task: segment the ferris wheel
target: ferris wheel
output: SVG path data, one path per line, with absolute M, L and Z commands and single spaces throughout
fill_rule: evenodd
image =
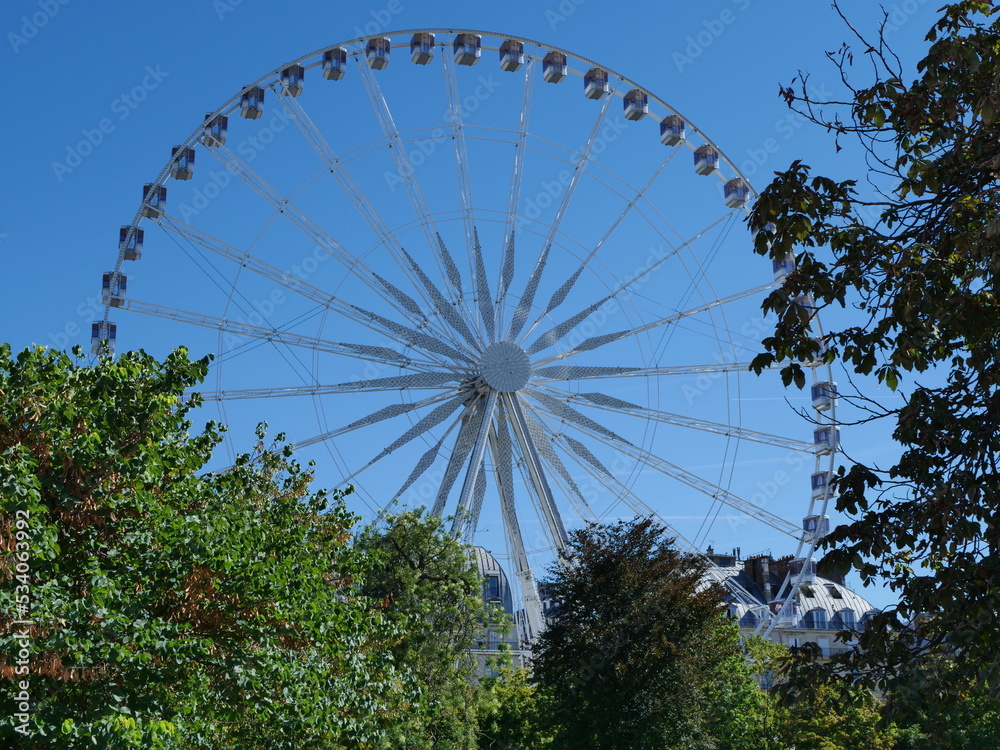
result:
M 518 583 L 528 641 L 544 626 L 535 575 L 565 547 L 569 527 L 622 514 L 656 515 L 670 526 L 680 544 L 698 552 L 714 539 L 795 549 L 795 561 L 770 607 L 766 608 L 716 565 L 711 574 L 729 587 L 737 614 L 751 613 L 766 631 L 789 615 L 796 588 L 811 575 L 811 556 L 824 530 L 828 481 L 839 438 L 832 416 L 837 394 L 827 365 L 816 362 L 811 402 L 816 428 L 811 440 L 780 429 L 784 396 L 771 380 L 747 372 L 761 335 L 760 302 L 795 265 L 791 257 L 770 267 L 753 255 L 742 218 L 753 195 L 747 180 L 702 130 L 649 90 L 597 62 L 531 39 L 476 30 L 418 29 L 361 37 L 302 55 L 245 86 L 198 124 L 146 186 L 134 219 L 120 229 L 117 260 L 103 280 L 104 318 L 93 325 L 94 353 L 122 341 L 165 340 L 216 353 L 207 401 L 216 403 L 225 421 L 266 417 L 296 437 L 296 448 L 326 451 L 322 463 L 374 510 L 395 499 L 453 518 L 453 531 L 472 541 L 492 532 Z M 113 318 L 123 311 L 145 315 L 120 329 Z

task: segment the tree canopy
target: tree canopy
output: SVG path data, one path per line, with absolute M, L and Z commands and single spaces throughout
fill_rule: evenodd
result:
M 926 55 L 910 73 L 886 42 L 886 26 L 868 36 L 847 23 L 855 43 L 828 54 L 843 76 L 844 97 L 830 102 L 814 99 L 802 75 L 781 91 L 790 106 L 829 130 L 838 148 L 858 148 L 868 163 L 868 184 L 816 175 L 810 167 L 796 160 L 763 191 L 750 216 L 758 252 L 779 259 L 795 256 L 795 269 L 764 303 L 777 321 L 753 367 L 758 370 L 781 363 L 785 382 L 805 385 L 804 367 L 818 359 L 842 362 L 849 372 L 874 377 L 890 389 L 906 393 L 900 405 L 885 406 L 859 392 L 841 394 L 867 412 L 862 419 L 888 421 L 902 455 L 888 468 L 857 463 L 838 470 L 836 507 L 853 518 L 824 539 L 829 562 L 857 569 L 864 583 L 887 577 L 900 602 L 872 619 L 853 652 L 837 657 L 820 671 L 851 675 L 890 690 L 900 683 L 912 662 L 946 654 L 952 667 L 922 683 L 927 700 L 955 694 L 968 678 L 999 690 L 1000 608 L 1000 471 L 1000 380 L 998 294 L 1000 263 L 1000 88 L 1000 31 L 992 1 L 970 0 L 945 5 L 928 35 Z M 849 306 L 856 312 L 845 326 L 821 333 L 812 323 L 815 310 Z

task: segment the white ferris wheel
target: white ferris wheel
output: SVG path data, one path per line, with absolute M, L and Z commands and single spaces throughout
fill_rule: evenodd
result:
M 736 168 L 704 132 L 647 89 L 602 64 L 531 39 L 476 30 L 418 29 L 361 37 L 312 52 L 263 75 L 204 117 L 143 190 L 141 206 L 120 234 L 117 261 L 103 281 L 104 318 L 93 325 L 93 342 L 165 340 L 216 353 L 208 400 L 216 402 L 224 418 L 265 416 L 299 438 L 296 446 L 326 451 L 324 462 L 373 509 L 396 498 L 454 518 L 454 531 L 471 541 L 491 532 L 518 584 L 527 640 L 543 626 L 535 577 L 566 543 L 568 527 L 623 514 L 657 515 L 671 527 L 679 543 L 697 552 L 713 539 L 795 549 L 796 560 L 775 598 L 785 604 L 766 608 L 715 567 L 712 574 L 729 585 L 737 615 L 749 613 L 768 631 L 788 613 L 824 525 L 829 474 L 839 438 L 832 416 L 836 393 L 826 364 L 813 366 L 814 435 L 782 435 L 783 394 L 772 378 L 758 378 L 746 370 L 763 332 L 759 304 L 795 261 L 770 264 L 753 255 L 743 218 L 754 192 Z M 114 320 L 123 310 L 149 318 L 120 329 Z

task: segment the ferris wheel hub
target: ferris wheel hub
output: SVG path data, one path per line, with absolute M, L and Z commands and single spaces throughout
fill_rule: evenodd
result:
M 487 347 L 483 354 L 479 364 L 482 376 L 488 385 L 497 391 L 504 393 L 516 392 L 526 385 L 530 377 L 531 369 L 529 357 L 519 346 L 509 341 L 501 341 L 494 343 Z

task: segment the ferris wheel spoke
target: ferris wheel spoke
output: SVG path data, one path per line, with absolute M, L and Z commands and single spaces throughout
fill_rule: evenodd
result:
M 455 63 L 450 55 L 442 54 L 442 64 L 448 100 L 448 112 L 452 130 L 452 142 L 455 155 L 456 167 L 467 248 L 471 254 L 474 243 L 474 234 L 475 220 L 472 195 L 472 186 L 469 173 L 469 162 L 466 148 L 463 118 L 457 79 L 454 67 Z
M 570 491 L 567 495 L 573 503 L 581 517 L 586 517 L 593 521 L 597 519 L 572 476 L 555 450 L 550 437 L 542 422 L 534 417 L 530 408 L 525 408 L 525 415 L 529 430 L 543 460 L 553 467 Z
M 488 342 L 493 343 L 496 338 L 496 333 L 494 316 L 495 312 L 492 306 L 492 296 L 489 288 L 487 274 L 478 233 L 478 229 L 473 228 L 473 253 L 475 277 L 477 288 L 476 294 L 482 323 L 486 330 Z
M 427 276 L 416 261 L 403 249 L 403 254 L 429 296 L 441 317 L 474 349 L 478 349 L 479 343 L 464 319 L 458 312 L 455 306 L 448 302 L 442 293 Z
M 612 100 L 616 100 L 616 96 L 608 95 L 604 100 L 600 111 L 586 143 L 580 153 L 579 159 L 571 175 L 559 207 L 544 242 L 543 249 L 537 261 L 524 294 L 516 307 L 508 336 L 513 339 L 518 336 L 528 318 L 540 280 L 546 266 L 552 244 L 555 239 L 573 196 L 588 162 L 592 148 L 599 139 L 598 135 L 609 111 Z M 540 316 L 529 329 L 529 333 L 541 319 Z
M 514 147 L 514 156 L 503 243 L 503 258 L 501 263 L 495 314 L 496 318 L 496 326 L 499 330 L 503 324 L 506 296 L 512 282 L 515 265 L 515 236 L 517 212 L 523 173 L 527 128 L 530 110 L 532 86 L 534 79 L 532 74 L 533 60 L 529 59 L 525 66 L 525 75 L 517 137 Z
M 660 327 L 678 322 L 686 318 L 694 316 L 755 295 L 761 294 L 776 287 L 776 282 L 766 284 L 696 306 L 633 328 L 592 337 L 587 339 L 568 350 L 539 361 L 536 365 L 545 365 L 585 351 L 589 351 L 617 341 L 643 333 Z
M 564 402 L 548 394 L 536 389 L 526 389 L 529 396 L 540 404 L 543 409 L 553 416 L 561 420 L 571 422 L 601 434 L 606 438 L 628 445 L 631 445 L 627 440 L 573 408 Z
M 431 514 L 439 518 L 443 512 L 448 497 L 461 469 L 473 448 L 478 431 L 477 414 L 482 411 L 483 401 L 482 397 L 470 402 L 461 419 L 461 425 L 453 448 L 448 460 L 445 470 Z
M 272 187 L 248 165 L 224 146 L 216 146 L 208 148 L 223 164 L 232 173 L 238 176 L 320 247 L 341 264 L 343 268 L 369 288 L 377 293 L 381 293 L 381 287 L 374 279 L 375 273 L 294 205 L 289 197 L 283 195 Z M 427 318 L 422 314 L 418 316 L 392 299 L 390 303 L 418 326 L 428 324 Z M 442 334 L 448 335 L 448 331 L 443 329 Z
M 470 356 L 451 347 L 434 337 L 422 332 L 402 325 L 377 314 L 354 305 L 349 306 L 373 322 L 377 323 L 384 329 L 401 337 L 411 344 L 429 352 L 441 355 L 449 359 L 452 363 L 444 366 L 459 367 L 458 359 L 472 365 L 474 361 Z
M 494 465 L 496 469 L 495 474 L 500 502 L 501 515 L 514 558 L 515 574 L 521 588 L 528 628 L 528 636 L 529 640 L 541 632 L 544 625 L 541 600 L 538 594 L 535 580 L 527 554 L 514 500 L 513 449 L 505 415 L 505 408 L 500 408 L 497 413 L 497 420 L 489 435 L 489 448 Z
M 410 343 L 408 338 L 390 334 L 384 327 L 376 329 L 367 317 L 358 313 L 357 309 L 304 281 L 231 246 L 169 215 L 165 215 L 156 222 L 163 228 L 229 261 L 240 265 L 323 307 L 391 338 L 403 345 Z M 376 274 L 372 275 L 391 293 L 403 306 L 426 322 L 426 318 L 413 301 Z
M 675 465 L 638 446 L 616 441 L 615 448 L 621 453 L 638 461 L 645 467 L 651 468 L 684 484 L 716 501 L 720 502 L 798 541 L 801 536 L 801 531 L 798 525 L 769 512 L 723 488 Z M 573 426 L 584 434 L 594 437 L 602 433 L 583 426 Z
M 552 296 L 542 314 L 543 316 L 551 312 L 564 302 L 566 298 L 585 269 L 615 231 L 642 198 L 661 173 L 672 160 L 681 146 L 676 146 L 655 171 L 645 184 L 640 188 L 611 225 L 604 235 L 593 247 L 574 272 Z
M 310 145 L 327 167 L 345 194 L 362 217 L 384 245 L 388 248 L 394 260 L 403 273 L 410 276 L 411 270 L 401 257 L 402 246 L 381 216 L 357 185 L 346 166 L 316 127 L 296 97 L 288 95 L 283 87 L 276 83 L 272 88 L 276 93 L 278 100 Z M 417 305 L 403 305 L 419 319 L 423 317 L 423 313 Z M 415 287 L 420 288 L 411 277 Z M 386 283 L 376 275 L 381 283 Z
M 654 377 L 711 373 L 732 373 L 749 372 L 750 362 L 735 362 L 697 365 L 652 367 L 579 366 L 557 365 L 534 370 L 535 378 L 531 381 L 535 385 L 551 381 L 560 381 L 598 379 L 625 377 Z
M 612 297 L 608 296 L 594 303 L 570 318 L 542 334 L 525 350 L 528 355 L 533 355 L 555 344 L 584 321 L 598 309 L 609 301 Z
M 304 386 L 226 390 L 199 392 L 206 401 L 260 399 L 303 396 L 314 397 L 344 393 L 383 392 L 440 388 L 444 384 L 459 380 L 454 374 L 430 372 L 330 385 L 308 385 Z
M 387 102 L 371 68 L 361 60 L 361 56 L 355 55 L 356 63 L 371 104 L 395 162 L 399 176 L 403 183 L 425 236 L 426 240 L 443 276 L 451 287 L 457 301 L 463 298 L 461 276 L 453 260 L 441 240 L 419 184 L 415 177 L 413 166 L 408 157 L 406 149 L 397 129 Z
M 801 452 L 810 453 L 815 452 L 815 446 L 808 442 L 750 430 L 737 426 L 697 419 L 644 407 L 601 393 L 574 393 L 552 389 L 540 384 L 538 387 L 565 401 L 572 402 L 583 402 L 590 406 L 614 413 L 638 416 L 643 419 L 702 431 L 729 437 L 733 437 Z
M 403 484 L 394 495 L 394 499 L 399 499 L 408 488 L 421 476 L 427 471 L 436 459 L 448 437 L 457 425 L 463 424 L 469 411 L 475 406 L 471 403 L 466 405 L 466 412 L 459 418 L 453 421 L 438 441 L 423 454 Z
M 502 396 L 509 415 L 512 429 L 525 461 L 531 484 L 538 496 L 550 534 L 560 553 L 564 548 L 568 539 L 560 514 L 549 485 L 536 448 L 529 432 L 526 418 L 518 396 L 514 394 L 504 393 Z
M 371 425 L 409 413 L 417 409 L 438 404 L 454 395 L 447 393 L 427 398 L 416 402 L 392 404 L 377 410 L 345 426 L 331 430 L 295 443 L 296 449 L 323 442 Z
M 232 334 L 287 345 L 301 347 L 316 351 L 337 354 L 381 364 L 409 367 L 413 366 L 439 368 L 441 363 L 414 359 L 391 348 L 331 341 L 276 328 L 268 328 L 238 321 L 156 305 L 132 299 L 121 298 L 121 308 L 150 316 L 196 325 L 217 331 L 222 334 Z
M 476 437 L 473 446 L 469 467 L 465 476 L 458 500 L 457 511 L 453 523 L 452 531 L 457 535 L 461 536 L 466 525 L 470 520 L 468 516 L 477 480 L 482 471 L 483 459 L 486 450 L 489 431 L 492 425 L 498 401 L 498 392 L 491 389 L 486 397 L 477 417 L 478 424 Z
M 391 454 L 398 449 L 442 423 L 458 409 L 466 399 L 466 396 L 462 395 L 438 406 L 412 426 L 358 470 L 342 480 L 341 484 L 349 482 Z

